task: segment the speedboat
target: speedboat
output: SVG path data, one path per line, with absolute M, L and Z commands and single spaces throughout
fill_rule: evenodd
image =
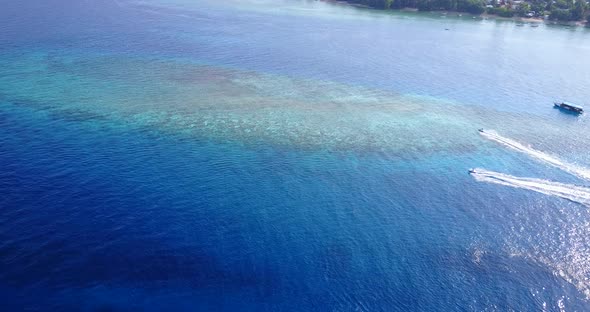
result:
M 468 173 L 471 174 L 476 173 L 475 169 L 473 168 L 472 168 L 468 170 Z
M 563 101 L 564 102 L 554 102 L 554 107 L 569 111 L 574 113 L 579 114 L 583 113 L 583 107 L 572 103 Z
M 481 128 L 477 130 L 482 133 L 485 131 L 483 130 L 485 129 Z

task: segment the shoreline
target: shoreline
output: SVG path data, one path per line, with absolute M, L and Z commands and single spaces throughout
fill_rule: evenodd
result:
M 357 8 L 365 9 L 369 9 L 377 11 L 384 11 L 422 13 L 427 13 L 434 14 L 439 13 L 440 15 L 458 17 L 470 16 L 474 19 L 494 20 L 505 21 L 511 21 L 517 23 L 541 24 L 553 25 L 557 25 L 569 27 L 585 27 L 590 26 L 590 23 L 583 21 L 555 21 L 537 17 L 521 17 L 517 16 L 511 17 L 504 17 L 494 14 L 483 13 L 479 15 L 475 15 L 470 13 L 464 12 L 439 10 L 429 11 L 420 11 L 416 8 L 410 8 L 392 9 L 384 10 L 375 8 L 367 5 L 359 4 L 341 0 L 319 0 L 328 3 L 340 5 L 344 5 Z

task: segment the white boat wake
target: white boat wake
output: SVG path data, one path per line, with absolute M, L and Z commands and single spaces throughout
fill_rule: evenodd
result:
M 486 131 L 484 132 L 480 131 L 480 134 L 484 137 L 490 140 L 501 144 L 514 150 L 525 154 L 539 161 L 555 167 L 585 180 L 590 180 L 590 169 L 585 168 L 568 163 L 554 156 L 534 149 L 511 139 L 503 137 L 492 131 Z
M 585 205 L 590 207 L 590 188 L 550 181 L 541 179 L 529 178 L 523 178 L 477 168 L 471 174 L 477 181 L 491 183 L 518 188 L 530 190 L 547 195 L 560 197 L 565 199 Z

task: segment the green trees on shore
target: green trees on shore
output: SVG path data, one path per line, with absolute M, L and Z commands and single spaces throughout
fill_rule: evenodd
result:
M 573 1 L 575 0 L 555 0 L 557 1 L 552 1 L 547 5 L 547 9 L 551 12 L 549 18 L 553 20 L 568 21 L 578 21 L 584 19 L 586 13 L 587 5 L 585 1 L 581 0 Z
M 494 14 L 503 17 L 512 17 L 515 15 L 515 11 L 512 10 L 505 7 L 494 7 L 492 8 L 488 8 L 487 12 L 490 14 Z
M 351 2 L 355 2 L 366 5 L 376 8 L 383 9 L 390 9 L 392 4 L 395 0 L 360 0 L 356 1 L 348 1 Z
M 585 0 L 529 0 L 515 4 L 513 0 L 504 0 L 500 6 L 498 0 L 494 0 L 486 7 L 484 0 L 345 0 L 349 2 L 361 4 L 380 9 L 392 9 L 415 8 L 421 11 L 433 11 L 440 10 L 465 12 L 477 15 L 481 14 L 485 12 L 503 17 L 524 16 L 543 16 L 548 14 L 550 20 L 569 21 L 577 21 L 584 20 L 587 14 L 588 5 Z
M 380 9 L 389 9 L 416 8 L 422 11 L 444 10 L 453 11 L 466 12 L 474 14 L 482 14 L 485 10 L 485 6 L 483 0 L 347 0 L 350 2 L 357 3 Z
M 478 15 L 483 13 L 485 10 L 484 4 L 482 0 L 417 0 L 417 8 L 422 11 L 443 10 L 465 12 Z

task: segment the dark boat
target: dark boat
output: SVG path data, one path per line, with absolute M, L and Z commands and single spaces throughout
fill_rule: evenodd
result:
M 485 129 L 481 128 L 477 130 L 482 133 L 485 131 L 483 130 Z
M 476 173 L 475 169 L 471 168 L 472 169 L 469 169 L 468 173 L 471 174 Z
M 583 107 L 580 106 L 569 102 L 554 102 L 554 107 L 569 111 L 574 113 L 579 114 L 583 113 Z

